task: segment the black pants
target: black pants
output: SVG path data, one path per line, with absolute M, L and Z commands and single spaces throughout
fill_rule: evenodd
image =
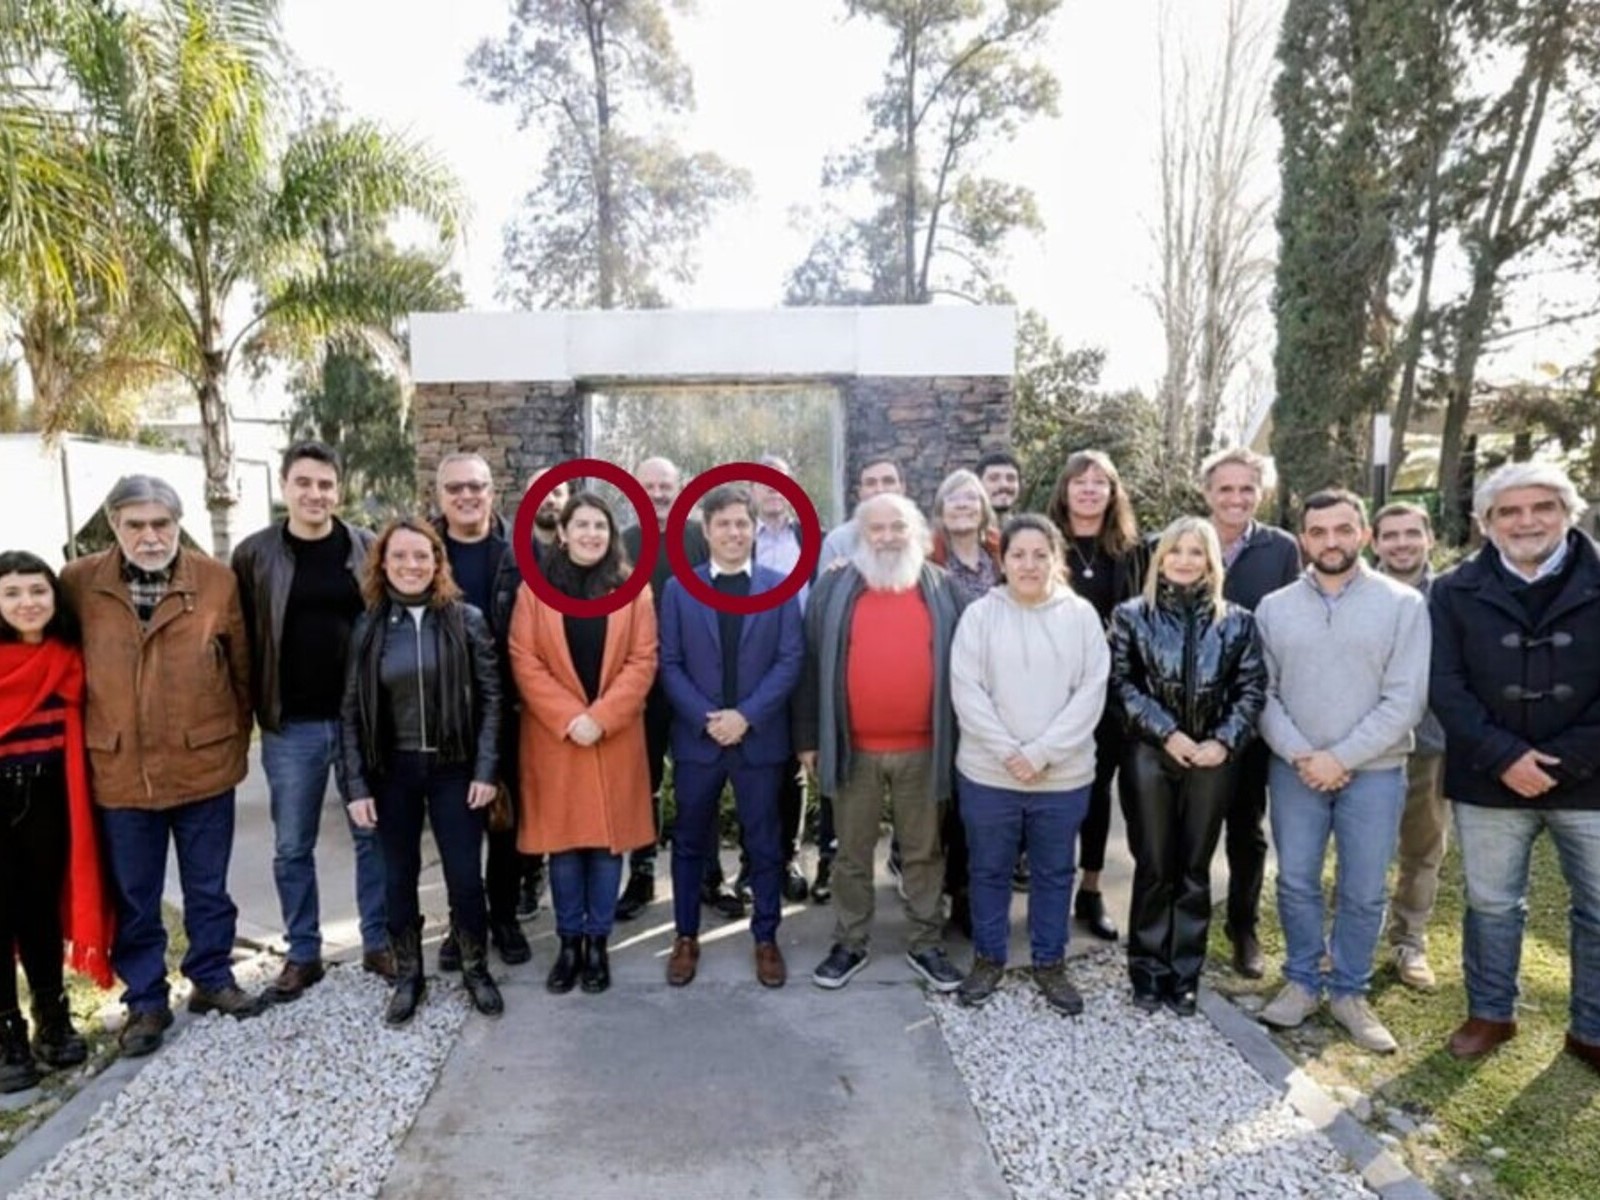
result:
M 453 925 L 482 945 L 488 935 L 481 853 L 484 828 L 484 812 L 467 808 L 470 767 L 468 763 L 440 764 L 435 753 L 403 752 L 393 753 L 384 773 L 371 781 L 377 810 L 377 831 L 384 858 L 387 920 L 391 936 L 407 932 L 421 919 L 418 891 L 421 864 L 421 838 L 425 814 L 440 854 Z
M 1130 745 L 1123 760 L 1123 794 L 1130 846 L 1135 862 L 1128 935 L 1129 969 L 1135 987 L 1154 992 L 1195 988 L 1204 963 L 1211 910 L 1210 866 L 1237 772 L 1232 762 L 1216 768 L 1183 768 L 1157 747 L 1138 740 Z
M 1231 937 L 1255 933 L 1258 921 L 1268 842 L 1265 829 L 1268 767 L 1271 755 L 1264 741 L 1256 740 L 1249 744 L 1238 758 L 1234 775 L 1234 788 L 1226 810 L 1225 852 L 1229 873 L 1226 928 Z
M 1124 757 L 1126 739 L 1120 715 L 1106 713 L 1097 726 L 1094 735 L 1096 758 L 1095 774 L 1090 791 L 1088 811 L 1079 833 L 1079 850 L 1078 865 L 1080 872 L 1100 872 L 1104 867 L 1112 814 L 1113 781 Z
M 629 852 L 628 863 L 630 872 L 651 875 L 655 873 L 658 845 L 660 841 L 662 812 L 661 793 L 665 777 L 665 762 L 670 742 L 671 708 L 658 679 L 648 694 L 644 713 L 647 759 L 650 780 L 655 837 L 650 844 Z
M 68 858 L 69 834 L 64 772 L 60 763 L 36 767 L 0 767 L 0 952 L 4 957 L 0 970 L 0 1013 L 18 1008 L 18 992 L 13 953 L 20 959 L 35 1001 L 60 997 L 63 987 L 63 934 L 61 922 L 61 897 Z

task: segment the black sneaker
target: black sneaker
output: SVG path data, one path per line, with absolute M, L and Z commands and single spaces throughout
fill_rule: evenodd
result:
M 13 1010 L 0 1017 L 0 1093 L 12 1093 L 27 1090 L 39 1084 L 41 1076 L 29 1046 L 27 1025 L 20 1012 Z M 15 969 L 8 962 L 5 969 Z
M 920 951 L 907 953 L 906 960 L 912 968 L 934 991 L 949 992 L 956 990 L 963 981 L 963 976 L 950 960 L 941 947 L 935 946 Z
M 838 989 L 844 987 L 869 961 L 869 953 L 865 948 L 851 949 L 839 943 L 835 943 L 826 959 L 813 971 L 812 980 L 815 985 L 828 989 Z
M 160 1048 L 164 1039 L 164 1031 L 174 1023 L 173 1013 L 168 1007 L 155 1010 L 144 1010 L 130 1013 L 118 1037 L 122 1053 L 126 1057 L 134 1058 L 148 1055 Z
M 525 876 L 519 884 L 515 915 L 520 921 L 534 918 L 540 910 L 540 894 L 542 890 L 542 878 L 538 876 Z
M 625 921 L 636 919 L 655 898 L 655 881 L 653 875 L 638 871 L 633 871 L 617 903 L 615 914 L 616 920 Z
M 447 930 L 445 938 L 441 941 L 438 952 L 438 968 L 440 972 L 457 972 L 461 970 L 461 954 L 455 931 L 453 927 Z
M 996 961 L 978 955 L 966 979 L 962 980 L 956 990 L 956 999 L 963 1007 L 978 1007 L 988 1002 L 998 991 L 1003 980 L 1004 965 Z
M 489 928 L 490 940 L 502 961 L 507 965 L 516 965 L 528 962 L 532 957 L 531 947 L 519 924 L 514 920 L 498 922 L 491 922 Z
M 818 861 L 815 879 L 810 888 L 810 897 L 813 902 L 819 904 L 826 904 L 830 902 L 834 891 L 831 886 L 831 878 L 833 863 L 832 859 L 823 858 Z
M 1065 961 L 1045 966 L 1035 966 L 1033 972 L 1035 980 L 1047 1004 L 1053 1009 L 1067 1015 L 1080 1015 L 1084 1007 L 1082 997 L 1067 977 Z
M 791 860 L 785 868 L 781 886 L 783 900 L 793 903 L 803 902 L 807 897 L 809 890 L 808 884 L 798 864 Z
M 711 907 L 722 917 L 729 920 L 736 920 L 745 917 L 745 905 L 736 891 L 728 883 L 724 882 L 712 888 L 702 888 L 702 901 Z

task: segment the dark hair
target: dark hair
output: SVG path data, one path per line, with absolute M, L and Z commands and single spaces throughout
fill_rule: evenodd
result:
M 1000 533 L 1000 553 L 1003 558 L 1015 536 L 1027 532 L 1038 532 L 1044 536 L 1058 559 L 1065 563 L 1066 553 L 1063 535 L 1052 521 L 1037 513 L 1023 513 L 1009 519 Z
M 342 464 L 338 452 L 321 441 L 306 439 L 291 444 L 285 451 L 282 458 L 280 478 L 287 479 L 292 466 L 301 459 L 311 459 L 332 467 L 336 474 L 342 476 Z
M 1343 488 L 1326 488 L 1313 493 L 1305 499 L 1302 506 L 1301 525 L 1303 529 L 1306 517 L 1311 512 L 1346 504 L 1354 508 L 1363 527 L 1368 523 L 1365 502 L 1358 494 Z
M 426 537 L 433 551 L 436 573 L 431 587 L 428 608 L 441 609 L 462 598 L 463 594 L 453 578 L 444 542 L 430 523 L 414 517 L 405 517 L 392 520 L 380 531 L 370 550 L 362 573 L 361 594 L 368 608 L 376 608 L 387 596 L 388 582 L 384 564 L 387 548 L 394 535 L 402 531 L 413 532 Z
M 565 541 L 560 541 L 547 555 L 543 565 L 547 579 L 553 587 L 567 595 L 582 599 L 596 599 L 613 591 L 632 574 L 632 567 L 618 535 L 616 519 L 607 501 L 595 492 L 584 490 L 573 495 L 562 508 L 557 524 L 564 532 L 578 508 L 592 508 L 602 513 L 608 525 L 609 535 L 607 550 L 601 559 L 591 567 L 582 567 L 572 561 Z
M 43 576 L 50 586 L 54 602 L 54 613 L 42 632 L 44 636 L 74 645 L 80 642 L 80 628 L 75 614 L 67 604 L 58 576 L 43 559 L 27 551 L 7 551 L 0 554 L 0 577 L 13 574 Z M 19 632 L 0 616 L 0 642 L 16 642 L 21 640 Z
M 712 517 L 718 512 L 728 507 L 741 506 L 745 508 L 753 522 L 757 520 L 756 508 L 753 495 L 748 486 L 740 483 L 719 485 L 712 489 L 701 502 L 700 507 L 703 522 L 708 525 Z
M 1092 468 L 1100 470 L 1111 483 L 1111 493 L 1097 538 L 1100 549 L 1111 559 L 1122 558 L 1137 549 L 1139 542 L 1138 527 L 1131 500 L 1110 457 L 1101 451 L 1089 449 L 1076 452 L 1069 456 L 1059 475 L 1048 506 L 1048 515 L 1056 524 L 1064 539 L 1070 536 L 1071 520 L 1068 499 L 1069 484 Z
M 1009 451 L 999 450 L 985 453 L 977 461 L 973 469 L 974 473 L 981 479 L 986 470 L 991 467 L 1004 465 L 1012 467 L 1020 476 L 1022 472 L 1021 464 L 1014 454 Z
M 1388 504 L 1378 510 L 1371 518 L 1371 526 L 1375 537 L 1384 520 L 1390 517 L 1408 515 L 1420 517 L 1425 531 L 1431 536 L 1433 529 L 1430 512 L 1424 507 L 1411 502 L 1397 501 Z
M 858 470 L 857 482 L 859 486 L 860 476 L 870 467 L 886 463 L 894 469 L 897 478 L 903 485 L 905 477 L 900 465 L 893 456 L 886 454 L 880 454 L 867 457 L 862 461 Z

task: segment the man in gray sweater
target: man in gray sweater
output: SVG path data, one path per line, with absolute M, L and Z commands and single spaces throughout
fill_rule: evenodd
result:
M 1397 1044 L 1365 1001 L 1384 916 L 1387 867 L 1394 854 L 1405 796 L 1405 762 L 1426 706 L 1431 631 L 1422 594 L 1366 568 L 1360 556 L 1370 537 L 1362 499 L 1346 490 L 1327 490 L 1312 495 L 1305 501 L 1300 539 L 1309 567 L 1299 580 L 1266 596 L 1255 612 L 1271 680 L 1260 730 L 1273 755 L 1269 768 L 1270 820 L 1279 863 L 1278 904 L 1286 941 L 1285 988 L 1260 1014 L 1263 1022 L 1285 1028 L 1298 1026 L 1319 1007 L 1326 989 L 1331 1014 L 1363 1049 L 1392 1053 Z M 1337 851 L 1336 906 L 1330 934 L 1325 934 L 1322 875 L 1330 833 Z M 1332 968 L 1322 969 L 1325 948 Z

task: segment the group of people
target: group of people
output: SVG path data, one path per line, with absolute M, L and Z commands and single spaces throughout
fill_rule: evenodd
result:
M 1483 480 L 1474 498 L 1484 546 L 1435 580 L 1428 512 L 1399 502 L 1369 517 L 1360 496 L 1329 489 L 1304 498 L 1297 538 L 1257 520 L 1268 463 L 1244 448 L 1214 454 L 1201 471 L 1208 516 L 1182 517 L 1146 540 L 1114 463 L 1093 449 L 1068 458 L 1041 513 L 1017 512 L 1023 483 L 1016 458 L 998 451 L 943 480 L 925 517 L 889 458 L 862 465 L 853 516 L 825 536 L 816 570 L 798 594 L 756 613 L 704 602 L 659 558 L 649 585 L 599 617 L 547 603 L 523 582 L 486 460 L 452 453 L 437 468 L 437 517 L 393 520 L 375 535 L 339 518 L 340 460 L 332 447 L 301 441 L 283 456 L 285 519 L 240 543 L 230 567 L 180 544 L 178 495 L 149 475 L 120 479 L 105 503 L 116 546 L 54 572 L 31 554 L 0 554 L 0 936 L 18 952 L 34 1002 L 31 1046 L 12 971 L 0 973 L 0 1091 L 84 1056 L 62 992 L 62 963 L 125 984 L 124 1053 L 154 1052 L 171 1022 L 161 902 L 169 846 L 180 869 L 191 1011 L 246 1017 L 298 998 L 324 976 L 314 847 L 331 772 L 353 837 L 364 968 L 392 981 L 385 1021 L 406 1023 L 426 993 L 418 887 L 424 821 L 437 841 L 450 911 L 439 967 L 457 971 L 480 1013 L 504 1010 L 488 957 L 526 963 L 532 951 L 520 927 L 547 877 L 559 946 L 545 983 L 552 992 L 607 990 L 611 931 L 652 903 L 669 758 L 674 938 L 664 973 L 679 988 L 696 978 L 702 907 L 750 919 L 755 979 L 776 988 L 788 978 L 777 936 L 784 900 L 833 904 L 833 942 L 812 983 L 842 989 L 868 962 L 884 808 L 909 926 L 906 963 L 929 987 L 981 1006 L 1004 978 L 1013 888 L 1026 885 L 1032 977 L 1050 1008 L 1082 1011 L 1065 963 L 1071 918 L 1107 941 L 1121 936 L 1099 890 L 1115 795 L 1121 798 L 1135 870 L 1126 941 L 1133 1004 L 1192 1015 L 1212 916 L 1210 861 L 1222 841 L 1230 874 L 1224 920 L 1236 972 L 1265 974 L 1258 924 L 1269 823 L 1276 850 L 1285 983 L 1260 1018 L 1292 1028 L 1322 1006 L 1366 1049 L 1396 1048 L 1366 999 L 1385 926 L 1401 982 L 1432 989 L 1425 937 L 1453 807 L 1467 890 L 1464 963 L 1470 1011 L 1449 1050 L 1474 1058 L 1513 1036 L 1531 843 L 1548 829 L 1572 891 L 1570 1052 L 1600 1071 L 1600 566 L 1571 481 L 1551 466 L 1513 463 Z M 684 546 L 699 582 L 724 597 L 752 597 L 779 587 L 802 559 L 802 530 L 779 490 L 734 483 L 705 495 Z M 288 948 L 281 972 L 260 996 L 239 988 L 229 967 L 237 913 L 226 889 L 236 802 L 257 725 L 275 835 L 273 870 Z M 534 519 L 536 564 L 555 591 L 580 602 L 609 598 L 630 578 L 641 540 L 600 493 L 548 487 Z M 662 529 L 683 482 L 671 461 L 651 457 L 636 469 Z M 719 810 L 732 788 L 742 862 L 731 886 L 720 868 Z M 808 881 L 798 861 L 807 781 L 818 800 L 816 876 Z M 945 952 L 947 919 L 972 936 L 973 962 L 962 971 Z M 1338 857 L 1330 923 L 1322 876 L 1330 839 Z

